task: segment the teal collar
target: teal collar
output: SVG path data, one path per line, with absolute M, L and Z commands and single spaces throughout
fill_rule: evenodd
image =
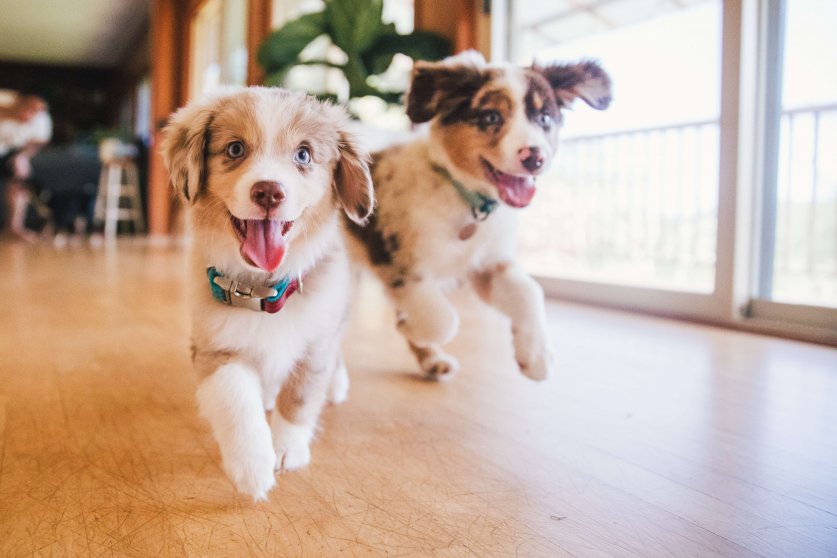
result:
M 472 214 L 477 221 L 483 221 L 499 206 L 498 201 L 479 192 L 470 190 L 452 176 L 447 169 L 436 164 L 432 164 L 433 170 L 439 174 L 452 184 L 460 196 L 470 208 Z
M 232 306 L 248 308 L 252 310 L 275 313 L 281 310 L 288 298 L 297 290 L 302 291 L 302 276 L 291 277 L 287 276 L 271 287 L 260 287 L 248 286 L 225 277 L 213 267 L 208 267 L 207 273 L 213 297 L 219 302 Z

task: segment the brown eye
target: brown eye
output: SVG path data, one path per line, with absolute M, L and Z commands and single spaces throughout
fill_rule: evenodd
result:
M 239 141 L 233 141 L 226 146 L 225 152 L 226 156 L 232 159 L 237 159 L 245 155 L 245 148 L 243 142 Z
M 311 156 L 309 148 L 305 146 L 300 146 L 296 151 L 294 155 L 294 162 L 301 165 L 308 165 L 311 160 Z

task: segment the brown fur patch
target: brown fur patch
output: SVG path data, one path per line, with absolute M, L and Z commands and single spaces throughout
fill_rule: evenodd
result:
M 490 296 L 494 278 L 497 275 L 504 273 L 512 264 L 508 262 L 500 262 L 490 269 L 474 273 L 471 278 L 474 289 L 481 298 L 486 299 Z
M 508 117 L 513 109 L 514 105 L 509 92 L 504 88 L 493 88 L 490 83 L 480 91 L 475 98 L 473 104 L 475 108 L 483 110 L 491 109 L 498 110 L 504 117 Z
M 410 90 L 407 97 L 407 114 L 414 123 L 427 122 L 439 114 L 443 123 L 448 124 L 469 118 L 471 102 L 479 90 L 497 74 L 494 70 L 477 68 L 469 65 L 452 66 L 447 64 L 419 62 L 414 66 Z
M 408 344 L 411 351 L 420 363 L 433 354 L 432 349 L 417 346 L 408 340 Z
M 337 197 L 348 215 L 354 222 L 362 222 L 368 219 L 374 207 L 374 193 L 368 163 L 368 157 L 360 152 L 356 146 L 355 139 L 345 132 L 340 132 L 340 146 L 341 154 L 334 172 L 334 184 Z
M 561 102 L 560 98 L 557 98 L 550 85 L 542 74 L 531 70 L 526 72 L 526 80 L 527 90 L 524 100 L 524 105 L 528 119 L 533 122 L 542 113 L 547 114 L 558 123 L 560 116 L 559 110 Z
M 460 124 L 446 128 L 446 132 L 442 137 L 442 143 L 450 159 L 462 170 L 473 176 L 481 177 L 484 173 L 479 158 L 473 155 L 491 151 L 497 147 L 495 136 L 482 133 L 474 127 L 467 124 Z M 439 184 L 443 180 L 439 178 Z
M 599 110 L 606 108 L 611 100 L 610 92 L 611 84 L 610 78 L 598 63 L 589 60 L 574 64 L 539 66 L 533 65 L 531 69 L 544 77 L 554 91 L 557 98 L 561 104 L 580 96 L 589 104 Z M 587 86 L 595 81 L 603 91 L 600 96 L 594 98 L 586 93 Z
M 310 422 L 316 419 L 322 405 L 324 392 L 322 388 L 329 380 L 329 363 L 323 362 L 312 353 L 313 348 L 309 348 L 308 352 L 296 365 L 294 370 L 283 384 L 277 397 L 277 410 L 288 421 L 295 424 Z
M 229 362 L 236 356 L 236 353 L 224 350 L 204 351 L 197 349 L 195 345 L 192 346 L 192 359 L 194 368 L 197 373 L 199 380 L 204 378 L 210 375 L 220 367 Z
M 347 222 L 347 227 L 350 234 L 355 238 L 362 243 L 366 250 L 370 261 L 373 266 L 388 266 L 393 264 L 395 252 L 400 248 L 400 241 L 397 235 L 393 234 L 385 236 L 378 227 L 379 226 L 377 215 L 373 214 L 368 220 L 366 225 L 362 226 L 350 221 Z

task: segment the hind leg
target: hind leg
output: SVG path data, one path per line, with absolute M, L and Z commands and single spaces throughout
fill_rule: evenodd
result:
M 342 352 L 337 352 L 335 366 L 328 390 L 328 402 L 332 404 L 339 404 L 345 401 L 348 395 L 349 385 L 350 384 L 347 369 L 343 357 Z
M 430 280 L 419 280 L 390 290 L 390 294 L 397 311 L 397 327 L 407 340 L 422 369 L 429 378 L 438 378 L 454 374 L 459 369 L 456 359 L 442 351 L 442 346 L 449 342 L 457 333 L 459 326 L 459 316 L 441 285 L 437 282 Z
M 433 345 L 443 345 L 449 342 L 457 333 L 459 325 L 459 317 L 454 307 L 448 298 L 446 292 L 438 282 L 431 280 L 420 280 L 405 285 L 399 288 L 390 288 L 390 293 L 398 314 L 397 328 L 410 342 L 420 347 L 427 347 Z
M 409 347 L 415 356 L 428 379 L 440 380 L 449 378 L 458 372 L 459 368 L 459 364 L 456 358 L 443 352 L 440 346 L 434 344 L 427 347 L 419 347 L 408 340 Z

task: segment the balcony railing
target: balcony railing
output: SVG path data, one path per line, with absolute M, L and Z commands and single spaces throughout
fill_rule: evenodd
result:
M 773 298 L 781 301 L 837 306 L 837 104 L 833 104 L 785 111 L 782 118 L 777 195 L 776 234 L 774 265 Z
M 718 126 L 716 120 L 566 139 L 559 146 L 559 156 L 550 173 L 539 180 L 539 193 L 529 221 L 521 229 L 522 254 L 535 274 L 695 291 L 711 291 L 713 287 L 717 220 Z
M 539 194 L 521 230 L 522 257 L 534 274 L 702 292 L 713 290 L 717 226 L 719 130 L 718 121 L 702 121 L 676 125 L 564 139 L 553 171 L 539 180 Z M 796 291 L 837 298 L 837 155 L 837 105 L 789 111 L 783 114 L 783 146 L 781 155 L 774 285 L 776 298 Z

